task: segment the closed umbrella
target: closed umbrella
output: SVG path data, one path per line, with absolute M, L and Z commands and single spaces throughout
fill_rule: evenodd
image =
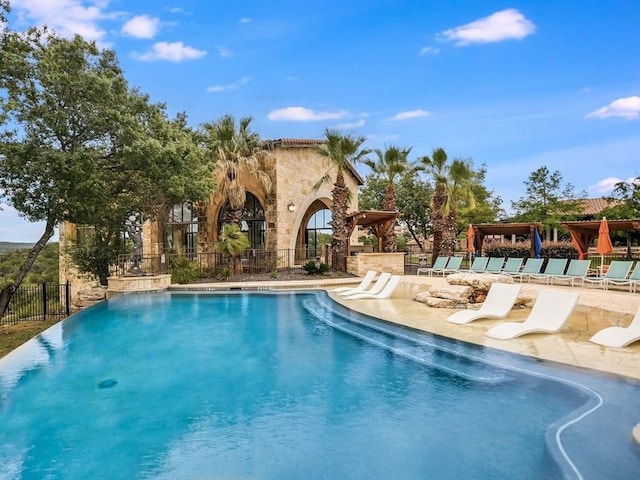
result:
M 541 254 L 542 246 L 540 236 L 537 228 L 535 229 L 534 230 L 534 246 L 535 258 L 539 259 L 540 257 L 541 259 Z
M 467 235 L 467 249 L 469 253 L 470 260 L 473 256 L 475 252 L 475 232 L 471 223 L 468 228 Z
M 597 243 L 596 247 L 597 253 L 601 254 L 601 261 L 600 276 L 603 276 L 603 271 L 604 255 L 612 252 L 613 249 L 609 233 L 609 229 L 608 222 L 604 216 L 599 227 Z

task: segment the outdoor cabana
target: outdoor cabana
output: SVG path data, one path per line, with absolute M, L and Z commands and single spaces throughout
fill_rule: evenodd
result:
M 500 223 L 496 224 L 472 224 L 476 245 L 475 251 L 477 256 L 481 256 L 483 247 L 484 238 L 488 235 L 503 235 L 501 236 L 516 235 L 529 236 L 531 243 L 530 251 L 531 257 L 535 257 L 535 252 L 536 248 L 535 241 L 536 237 L 535 232 L 537 230 L 539 235 L 542 230 L 542 223 Z
M 561 224 L 570 233 L 572 241 L 578 252 L 580 259 L 584 259 L 588 253 L 589 247 L 597 236 L 601 223 L 600 219 L 596 221 L 583 221 L 565 222 Z M 640 219 L 635 219 L 631 220 L 607 220 L 609 231 L 622 231 L 626 232 L 635 231 L 640 231 Z
M 382 239 L 385 232 L 392 228 L 396 219 L 400 212 L 388 211 L 366 210 L 368 211 L 358 211 L 348 214 L 346 218 L 349 226 L 349 238 L 353 234 L 354 230 L 359 226 L 369 230 L 377 236 L 377 251 L 382 253 Z M 347 255 L 351 255 L 351 245 L 348 245 Z

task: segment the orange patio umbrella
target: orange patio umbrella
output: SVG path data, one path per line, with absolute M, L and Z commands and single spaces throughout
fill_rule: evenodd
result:
M 599 227 L 597 243 L 596 248 L 597 252 L 601 255 L 601 260 L 600 275 L 603 276 L 603 269 L 604 255 L 612 252 L 613 249 L 609 233 L 609 229 L 608 222 L 604 216 Z
M 467 235 L 467 251 L 469 252 L 470 258 L 472 257 L 475 252 L 475 232 L 471 223 L 468 228 Z

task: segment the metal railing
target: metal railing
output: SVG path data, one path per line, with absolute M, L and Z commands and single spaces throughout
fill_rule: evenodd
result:
M 0 325 L 15 325 L 24 321 L 38 321 L 53 318 L 63 319 L 70 314 L 70 307 L 71 303 L 70 294 L 70 285 L 68 281 L 66 284 L 52 284 L 44 283 L 36 285 L 21 285 L 14 294 L 11 299 L 7 310 L 4 315 L 0 318 Z

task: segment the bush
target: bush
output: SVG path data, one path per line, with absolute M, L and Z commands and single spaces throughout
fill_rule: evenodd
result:
M 544 258 L 565 258 L 569 259 L 578 258 L 578 253 L 574 245 L 570 242 L 544 242 L 542 248 L 541 256 Z
M 531 246 L 529 242 L 503 243 L 487 241 L 483 248 L 483 256 L 494 257 L 509 257 L 528 258 L 530 255 L 530 250 Z M 574 245 L 570 242 L 548 242 L 546 241 L 542 243 L 541 258 L 577 258 L 578 254 Z
M 180 255 L 172 258 L 170 261 L 169 272 L 171 275 L 172 283 L 178 283 L 180 284 L 191 283 L 199 278 L 199 269 L 197 263 L 190 260 L 185 256 Z
M 311 260 L 302 266 L 302 269 L 309 275 L 322 274 L 327 272 L 331 269 L 329 265 L 325 263 L 317 263 Z

